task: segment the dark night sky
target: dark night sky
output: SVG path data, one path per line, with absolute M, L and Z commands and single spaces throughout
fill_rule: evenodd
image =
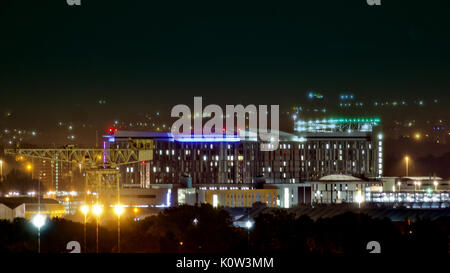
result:
M 303 101 L 306 88 L 314 88 L 331 92 L 352 91 L 361 97 L 386 96 L 397 93 L 407 97 L 420 96 L 427 98 L 439 97 L 449 105 L 447 93 L 450 89 L 450 1 L 414 1 L 384 0 L 379 8 L 368 6 L 365 0 L 289 1 L 128 1 L 82 0 L 82 7 L 69 7 L 64 0 L 32 1 L 2 0 L 0 4 L 0 111 L 14 111 L 19 122 L 36 124 L 79 116 L 84 119 L 105 119 L 130 117 L 139 112 L 148 112 L 155 108 L 169 108 L 180 103 L 192 105 L 194 95 L 202 95 L 205 103 L 279 104 L 283 108 Z M 102 108 L 96 103 L 101 97 L 109 103 Z

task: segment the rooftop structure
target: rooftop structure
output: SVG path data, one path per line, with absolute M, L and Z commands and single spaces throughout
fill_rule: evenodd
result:
M 325 182 L 344 181 L 350 182 L 351 181 L 362 181 L 362 179 L 350 175 L 334 174 L 333 175 L 329 175 L 321 177 L 319 180 L 320 181 Z
M 326 133 L 345 132 L 349 133 L 356 132 L 373 132 L 374 127 L 379 125 L 381 119 L 377 118 L 359 117 L 361 118 L 334 118 L 324 119 L 306 120 L 302 120 L 298 119 L 294 121 L 294 131 L 301 133 Z

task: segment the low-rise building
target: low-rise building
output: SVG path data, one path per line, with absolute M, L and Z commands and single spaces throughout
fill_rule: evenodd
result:
M 261 203 L 265 204 L 269 207 L 277 207 L 277 188 L 265 188 L 263 189 L 248 189 L 244 190 L 240 189 L 216 190 L 209 190 L 205 191 L 205 202 L 212 205 L 214 207 L 222 206 L 229 207 L 252 207 L 254 203 Z
M 45 215 L 50 218 L 60 217 L 64 216 L 66 212 L 64 206 L 56 200 L 52 199 L 44 199 L 38 200 L 37 198 L 23 197 L 9 197 L 7 198 L 0 198 L 0 219 L 12 221 L 15 218 L 22 218 L 31 219 L 35 215 L 39 213 Z
M 363 202 L 367 193 L 374 191 L 382 191 L 382 182 L 377 180 L 369 180 L 347 175 L 335 174 L 337 175 L 331 175 L 325 176 L 316 181 L 311 182 L 312 199 L 313 203 L 324 203 L 328 204 L 333 203 L 348 203 Z

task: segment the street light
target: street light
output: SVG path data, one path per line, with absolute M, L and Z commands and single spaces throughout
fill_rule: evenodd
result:
M 405 160 L 406 172 L 406 176 L 408 176 L 408 169 L 409 165 L 408 167 L 409 163 L 409 156 L 405 156 L 404 158 Z
M 98 231 L 99 227 L 99 217 L 103 211 L 102 207 L 99 205 L 97 204 L 93 206 L 92 211 L 96 217 L 96 251 L 98 254 L 99 250 L 99 239 L 98 241 L 99 236 L 97 235 L 99 235 Z
M 33 167 L 31 163 L 28 163 L 26 166 L 26 170 L 30 172 L 31 179 L 33 179 L 33 170 L 32 172 Z
M 124 207 L 121 205 L 117 205 L 114 207 L 114 211 L 116 215 L 121 216 L 119 215 L 123 214 L 124 210 Z
M 97 204 L 93 206 L 92 211 L 96 216 L 98 216 L 103 212 L 103 208 L 99 205 Z
M 40 253 L 40 230 L 45 224 L 46 217 L 43 215 L 39 213 L 35 215 L 32 220 L 33 225 L 38 229 L 38 253 Z
M 89 206 L 87 205 L 82 205 L 80 209 L 81 211 L 84 215 L 84 251 L 86 254 L 87 250 L 87 234 L 86 229 L 87 215 L 89 211 Z
M 85 205 L 81 206 L 81 209 L 80 209 L 83 214 L 86 215 L 87 215 L 87 214 L 89 211 L 89 206 Z
M 118 219 L 117 229 L 118 235 L 118 253 L 120 253 L 120 219 L 121 213 L 122 215 L 124 211 L 124 207 L 121 205 L 119 204 L 114 207 L 114 213 L 117 215 Z
M 398 187 L 398 191 L 400 192 L 401 183 L 399 180 L 397 183 Z
M 439 183 L 435 180 L 433 183 L 435 187 L 435 191 L 437 191 L 437 187 Z
M 3 177 L 3 160 L 0 160 L 0 177 Z

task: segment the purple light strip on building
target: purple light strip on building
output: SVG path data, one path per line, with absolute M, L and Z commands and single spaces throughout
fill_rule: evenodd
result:
M 179 135 L 173 139 L 176 141 L 183 142 L 239 142 L 240 138 L 237 136 L 217 135 Z
M 106 151 L 103 153 L 103 162 L 106 163 Z M 103 141 L 103 149 L 106 150 L 106 145 L 106 141 Z M 103 167 L 106 168 L 106 166 Z
M 176 138 L 173 140 L 180 142 L 239 142 L 240 140 L 240 138 L 234 138 L 232 137 L 228 138 L 220 137 L 212 138 L 214 137 L 195 138 L 189 137 L 191 138 Z

